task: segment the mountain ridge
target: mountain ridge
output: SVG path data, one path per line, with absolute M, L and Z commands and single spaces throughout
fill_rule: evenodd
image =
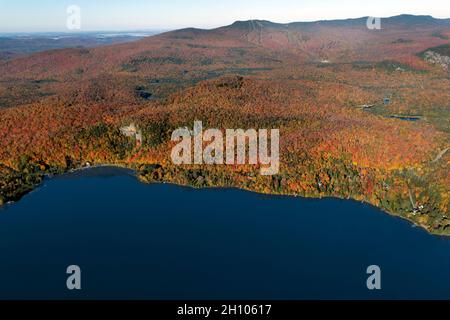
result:
M 280 23 L 267 20 L 254 19 L 244 20 L 238 20 L 229 25 L 211 29 L 199 29 L 202 30 L 215 30 L 223 28 L 229 28 L 252 27 L 256 26 L 263 27 L 288 27 L 323 24 L 331 24 L 329 25 L 338 24 L 343 25 L 348 24 L 361 23 L 361 22 L 365 23 L 370 16 L 363 16 L 365 17 L 341 19 L 333 19 L 309 21 L 296 21 L 285 23 Z M 402 14 L 394 16 L 380 18 L 383 22 L 392 23 L 396 22 L 409 23 L 423 23 L 446 24 L 450 24 L 450 18 L 436 18 L 430 15 L 422 15 Z
M 328 26 L 332 25 L 345 26 L 351 26 L 357 24 L 362 27 L 366 28 L 366 23 L 369 16 L 363 16 L 365 17 L 341 19 L 318 20 L 312 21 L 296 21 L 285 23 L 274 22 L 269 20 L 261 19 L 237 20 L 228 25 L 208 29 L 208 28 L 187 27 L 168 31 L 155 36 L 161 36 L 174 33 L 187 32 L 192 32 L 209 34 L 218 31 L 230 29 L 247 29 L 270 28 L 278 29 L 282 28 L 309 27 L 321 25 Z M 394 16 L 380 18 L 383 23 L 389 23 L 418 24 L 420 23 L 434 26 L 441 25 L 443 26 L 450 25 L 450 18 L 435 18 L 430 15 L 422 15 L 403 14 Z

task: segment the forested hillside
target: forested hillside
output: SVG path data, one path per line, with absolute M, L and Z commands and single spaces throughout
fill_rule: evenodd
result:
M 185 29 L 150 37 L 136 42 L 88 49 L 64 49 L 43 52 L 0 63 L 0 203 L 16 200 L 36 186 L 46 174 L 57 174 L 89 164 L 114 164 L 134 168 L 143 182 L 165 181 L 201 187 L 214 186 L 238 187 L 259 192 L 314 197 L 334 196 L 366 201 L 392 214 L 402 216 L 437 234 L 450 234 L 449 202 L 450 198 L 450 85 L 449 70 L 445 67 L 450 35 L 450 21 L 418 16 L 399 16 L 383 20 L 382 30 L 368 30 L 365 19 L 305 23 L 279 24 L 264 21 L 244 21 L 214 30 Z M 171 134 L 176 128 L 193 125 L 196 119 L 211 128 L 280 128 L 281 167 L 278 176 L 261 177 L 257 166 L 174 166 L 170 160 Z M 143 144 L 121 134 L 120 128 L 134 123 L 143 132 Z

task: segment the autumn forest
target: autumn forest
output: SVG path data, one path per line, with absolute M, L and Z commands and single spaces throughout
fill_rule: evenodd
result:
M 450 73 L 450 21 L 424 16 L 405 15 L 384 19 L 382 30 L 368 30 L 365 19 L 303 23 L 278 24 L 267 21 L 239 21 L 229 26 L 211 30 L 186 29 L 169 32 L 136 41 L 92 48 L 67 48 L 34 53 L 0 61 L 0 205 L 17 200 L 38 186 L 45 177 L 88 166 L 110 164 L 134 169 L 142 182 L 167 182 L 197 187 L 235 187 L 257 192 L 306 197 L 336 197 L 353 199 L 371 204 L 390 214 L 407 219 L 435 234 L 450 235 Z M 260 176 L 258 165 L 229 166 L 175 165 L 171 162 L 171 134 L 177 127 L 191 126 L 196 120 L 211 128 L 280 129 L 280 173 L 272 176 Z M 122 128 L 132 124 L 143 134 L 141 139 L 124 135 Z

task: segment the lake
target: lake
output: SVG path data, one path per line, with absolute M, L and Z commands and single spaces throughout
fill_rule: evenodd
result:
M 420 228 L 413 228 L 409 222 L 390 216 L 371 206 L 350 200 L 330 199 L 309 199 L 262 195 L 234 189 L 195 189 L 165 184 L 142 185 L 128 170 L 113 168 L 95 168 L 45 180 L 42 186 L 19 201 L 0 209 L 0 299 L 295 299 L 450 299 L 450 239 L 430 235 Z M 77 264 L 81 269 L 82 291 L 69 291 L 66 287 L 66 267 Z M 382 291 L 368 291 L 366 268 L 371 265 L 380 265 L 382 273 Z
M 401 116 L 393 115 L 395 116 L 390 116 L 389 118 L 402 120 L 405 121 L 413 121 L 411 122 L 419 121 L 423 118 L 419 117 L 411 116 Z

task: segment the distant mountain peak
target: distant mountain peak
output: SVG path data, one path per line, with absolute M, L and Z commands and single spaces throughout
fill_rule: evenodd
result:
M 400 15 L 387 18 L 385 19 L 393 22 L 410 23 L 417 23 L 438 22 L 442 19 L 437 19 L 429 15 L 417 15 L 407 14 L 404 14 Z
M 352 25 L 364 23 L 369 17 L 365 17 L 344 19 L 324 20 L 305 22 L 300 21 L 283 24 L 284 23 L 277 23 L 266 20 L 260 20 L 256 19 L 250 20 L 237 21 L 225 28 L 238 29 L 248 29 L 271 28 L 283 28 L 317 24 L 334 25 Z M 422 15 L 403 14 L 395 16 L 382 18 L 386 23 L 412 24 L 446 24 L 450 23 L 450 19 L 438 19 L 428 15 Z
M 264 20 L 247 20 L 243 21 L 236 21 L 231 25 L 228 27 L 235 29 L 247 29 L 249 28 L 254 29 L 266 27 L 275 28 L 284 27 L 287 25 L 285 24 L 275 23 L 270 21 Z
M 436 20 L 435 18 L 430 15 L 420 15 L 406 14 L 402 14 L 400 15 L 389 17 L 392 19 L 404 19 L 421 20 Z

